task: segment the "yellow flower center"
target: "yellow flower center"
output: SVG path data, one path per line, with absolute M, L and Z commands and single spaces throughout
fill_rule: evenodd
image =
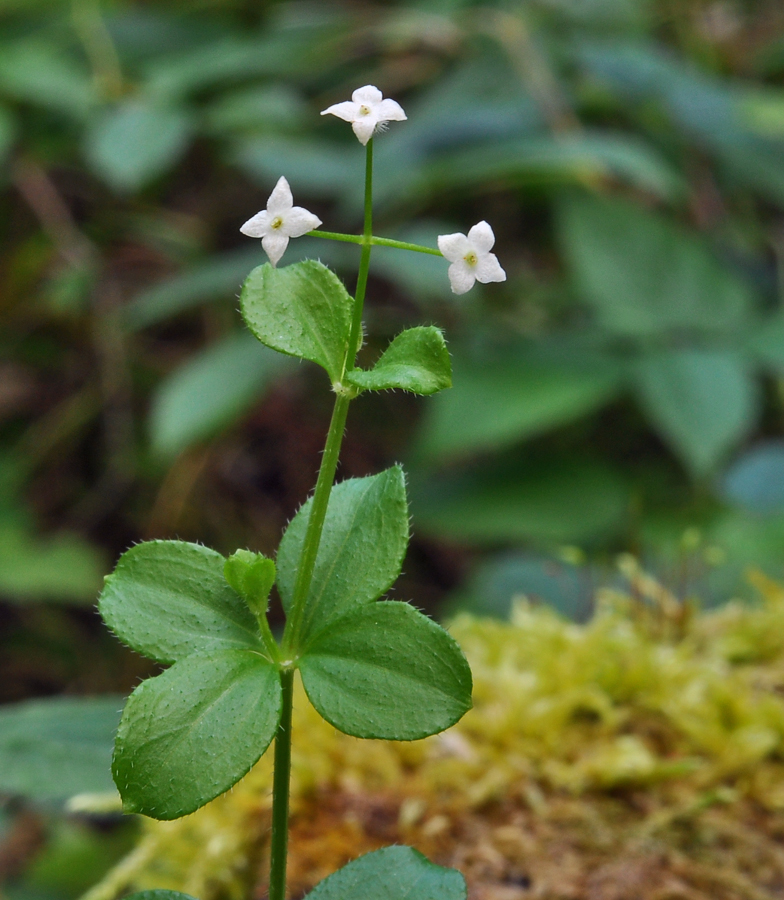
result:
M 477 265 L 478 261 L 477 255 L 474 251 L 470 251 L 463 257 L 468 266 L 472 267 Z
M 369 107 L 368 106 L 363 104 L 359 108 L 359 114 L 363 116 L 365 116 L 370 115 L 371 111 Z
M 273 220 L 270 227 L 273 229 L 279 229 L 283 225 L 283 221 L 281 217 L 277 215 Z

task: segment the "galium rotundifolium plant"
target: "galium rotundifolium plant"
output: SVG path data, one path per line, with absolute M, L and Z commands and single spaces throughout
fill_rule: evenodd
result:
M 112 772 L 126 811 L 168 821 L 192 813 L 242 779 L 275 739 L 269 898 L 285 899 L 293 686 L 298 671 L 310 703 L 335 729 L 360 738 L 416 740 L 445 730 L 471 708 L 471 671 L 459 647 L 447 632 L 408 603 L 381 599 L 399 575 L 410 534 L 404 474 L 398 465 L 376 475 L 333 484 L 349 406 L 361 392 L 400 389 L 427 396 L 451 386 L 451 366 L 442 331 L 432 326 L 410 328 L 395 337 L 371 369 L 361 369 L 354 363 L 363 338 L 362 317 L 372 246 L 381 245 L 446 256 L 453 292 L 464 293 L 476 282 L 503 281 L 506 276 L 491 250 L 495 236 L 484 221 L 465 234 L 440 235 L 437 250 L 374 236 L 372 229 L 373 135 L 392 121 L 406 120 L 403 109 L 371 85 L 324 111 L 349 122 L 366 151 L 364 227 L 361 235 L 324 232 L 316 215 L 294 205 L 289 183 L 281 176 L 265 208 L 241 227 L 244 234 L 259 238 L 270 261 L 252 270 L 241 291 L 241 313 L 250 331 L 268 348 L 319 364 L 329 377 L 336 400 L 315 489 L 286 529 L 275 560 L 241 549 L 227 559 L 203 545 L 176 541 L 149 541 L 127 550 L 107 580 L 99 607 L 106 624 L 130 647 L 170 668 L 139 685 L 127 702 L 116 738 Z M 310 895 L 316 900 L 366 900 L 370 897 L 464 898 L 466 886 L 460 873 L 432 864 L 411 848 L 394 846 L 365 855 L 322 881 Z M 359 244 L 362 253 L 354 298 L 330 269 L 313 259 L 277 269 L 289 240 L 305 234 Z M 276 584 L 287 617 L 281 640 L 274 637 L 267 619 L 268 597 Z

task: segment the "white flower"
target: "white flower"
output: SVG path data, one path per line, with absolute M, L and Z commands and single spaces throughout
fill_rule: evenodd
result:
M 268 200 L 266 209 L 259 212 L 247 221 L 239 230 L 250 237 L 261 238 L 262 246 L 274 267 L 283 255 L 291 238 L 299 237 L 319 227 L 322 223 L 318 217 L 301 207 L 293 206 L 293 196 L 287 179 L 281 175 Z
M 333 105 L 321 112 L 321 115 L 331 114 L 351 123 L 354 132 L 361 144 L 366 145 L 376 130 L 382 130 L 387 121 L 403 121 L 407 118 L 405 112 L 395 100 L 384 99 L 380 90 L 373 85 L 367 85 L 352 92 L 352 101 L 346 101 Z
M 472 227 L 466 235 L 459 233 L 438 236 L 438 247 L 445 258 L 452 263 L 447 271 L 452 290 L 456 294 L 462 294 L 471 289 L 476 281 L 483 283 L 506 281 L 506 274 L 494 254 L 490 252 L 495 242 L 493 231 L 486 221 L 482 221 Z

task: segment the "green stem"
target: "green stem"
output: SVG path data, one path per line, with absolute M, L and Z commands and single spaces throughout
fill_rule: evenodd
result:
M 291 755 L 291 730 L 293 698 L 294 669 L 283 669 L 280 673 L 282 693 L 282 708 L 280 722 L 275 740 L 274 759 L 270 878 L 268 895 L 270 900 L 285 900 L 286 881 Z
M 291 610 L 286 623 L 283 639 L 283 651 L 285 659 L 298 646 L 299 636 L 321 536 L 332 486 L 337 466 L 350 400 L 349 395 L 339 394 L 336 399 L 310 512 L 292 599 Z
M 349 340 L 349 347 L 346 359 L 345 372 L 353 371 L 356 356 L 362 337 L 362 319 L 372 244 L 372 185 L 373 163 L 373 138 L 367 142 L 366 158 L 363 241 L 355 297 L 353 317 Z
M 385 246 L 438 256 L 443 256 L 440 250 L 412 243 L 391 239 L 379 237 L 371 235 L 370 242 L 371 246 Z M 308 233 L 308 236 L 351 243 L 360 245 L 365 243 L 364 236 L 315 230 Z
M 357 235 L 323 231 L 319 229 L 308 232 L 307 236 L 352 243 L 357 244 L 363 244 L 364 240 L 363 236 Z
M 443 255 L 440 250 L 416 244 L 390 239 L 378 237 L 372 237 L 371 242 L 373 246 L 387 246 L 417 252 L 424 253 L 441 257 Z

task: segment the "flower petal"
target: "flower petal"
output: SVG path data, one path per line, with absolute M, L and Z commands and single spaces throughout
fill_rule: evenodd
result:
M 447 235 L 439 235 L 437 240 L 439 249 L 444 257 L 451 262 L 456 262 L 464 257 L 472 248 L 466 236 L 461 233 L 455 233 Z
M 261 238 L 266 234 L 268 229 L 269 215 L 268 210 L 262 210 L 245 222 L 240 229 L 241 233 L 254 238 Z
M 450 266 L 447 273 L 450 281 L 452 292 L 458 295 L 463 294 L 472 288 L 476 280 L 475 273 L 475 269 L 471 268 L 461 259 Z
M 408 118 L 401 106 L 395 101 L 391 99 L 385 99 L 375 108 L 376 116 L 379 121 L 403 121 Z
M 333 105 L 324 110 L 319 114 L 323 115 L 332 114 L 345 121 L 352 122 L 359 115 L 359 104 L 349 101 L 344 101 Z
M 473 245 L 475 249 L 481 253 L 489 252 L 492 248 L 495 242 L 494 234 L 490 225 L 485 221 L 481 221 L 472 227 L 468 233 L 468 239 Z
M 293 196 L 287 179 L 282 175 L 278 181 L 269 198 L 267 204 L 267 211 L 274 216 L 292 209 L 293 203 Z
M 266 235 L 262 239 L 262 246 L 268 256 L 273 267 L 276 266 L 285 251 L 289 241 L 289 236 L 277 231 Z
M 377 121 L 374 115 L 368 115 L 359 118 L 352 122 L 352 127 L 354 132 L 361 144 L 366 145 L 374 133 Z
M 382 100 L 382 92 L 376 87 L 372 85 L 367 85 L 355 90 L 352 94 L 352 100 L 358 104 L 379 104 Z
M 322 223 L 318 217 L 304 208 L 296 206 L 286 213 L 281 230 L 281 232 L 291 238 L 297 238 L 319 227 Z
M 476 278 L 480 283 L 501 282 L 505 281 L 507 277 L 505 272 L 498 261 L 494 253 L 488 253 L 480 256 L 474 270 Z

